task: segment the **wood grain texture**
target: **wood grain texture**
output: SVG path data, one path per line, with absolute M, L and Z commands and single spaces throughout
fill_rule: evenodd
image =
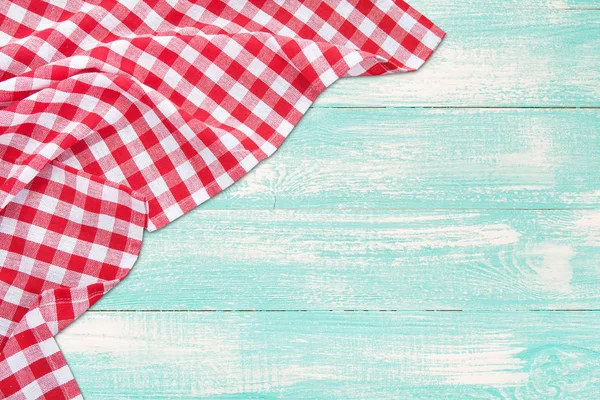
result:
M 477 313 L 309 312 L 303 313 L 283 312 L 279 313 L 100 313 L 88 314 L 57 338 L 85 394 L 90 399 L 131 399 L 250 398 L 431 399 L 449 398 L 488 399 L 594 399 L 600 390 L 600 335 L 589 327 L 600 325 L 600 312 L 575 313 L 543 312 Z
M 534 12 L 541 10 L 597 10 L 599 7 L 596 0 L 505 0 L 501 2 L 494 2 L 486 0 L 464 0 L 460 2 L 451 3 L 444 0 L 410 0 L 407 2 L 414 7 L 429 14 L 444 7 L 452 6 L 457 7 L 470 8 L 473 10 L 485 10 L 485 8 L 478 8 L 481 4 L 488 5 L 487 10 L 497 9 L 514 10 L 531 10 Z
M 493 0 L 458 2 L 450 0 L 423 0 L 411 3 L 427 15 L 443 29 L 450 33 L 429 62 L 417 73 L 379 77 L 363 77 L 339 80 L 315 102 L 315 107 L 382 106 L 408 107 L 425 106 L 475 107 L 549 107 L 600 106 L 600 75 L 598 71 L 598 55 L 600 51 L 600 9 L 597 1 L 580 3 L 596 9 L 577 9 L 577 4 L 564 1 L 540 1 L 506 2 Z
M 589 208 L 600 204 L 600 110 L 468 110 L 368 109 L 311 109 L 277 153 L 228 190 L 203 205 L 204 209 L 293 208 L 542 208 Z
M 406 310 L 451 309 L 478 310 L 600 309 L 600 210 L 555 211 L 495 210 L 443 211 L 403 210 L 201 210 L 166 227 L 162 231 L 146 235 L 140 259 L 129 277 L 96 305 L 95 309 L 198 310 L 210 309 L 259 310 L 401 309 Z

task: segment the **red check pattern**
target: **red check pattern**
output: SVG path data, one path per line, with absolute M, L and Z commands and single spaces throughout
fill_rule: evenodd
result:
M 49 1 L 9 0 L 0 3 L 0 396 L 12 399 L 74 399 L 82 396 L 53 337 L 126 276 L 139 254 L 144 228 L 153 232 L 230 186 L 264 159 L 273 154 L 322 91 L 340 77 L 416 71 L 429 58 L 444 36 L 442 30 L 402 0 L 355 1 L 214 1 L 192 2 L 169 0 L 75 0 Z

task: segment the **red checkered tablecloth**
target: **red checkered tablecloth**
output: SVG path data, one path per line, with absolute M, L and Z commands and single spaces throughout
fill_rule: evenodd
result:
M 7 0 L 0 2 L 0 397 L 14 399 L 81 399 L 80 391 L 53 337 L 127 275 L 139 253 L 144 229 L 154 232 L 231 185 L 277 149 L 322 90 L 341 77 L 416 71 L 430 56 L 445 35 L 440 28 L 403 1 L 218 1 L 136 0 L 58 1 Z

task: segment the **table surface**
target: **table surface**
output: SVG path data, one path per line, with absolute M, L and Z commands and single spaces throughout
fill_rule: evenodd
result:
M 417 73 L 340 80 L 322 94 L 279 151 L 227 191 L 157 233 L 146 234 L 141 257 L 128 278 L 57 338 L 87 399 L 214 398 L 454 398 L 591 399 L 600 392 L 600 48 L 600 3 L 596 0 L 412 0 L 412 4 L 444 28 L 449 34 L 428 64 Z

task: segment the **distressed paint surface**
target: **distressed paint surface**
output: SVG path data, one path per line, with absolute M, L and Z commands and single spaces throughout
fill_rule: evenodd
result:
M 404 310 L 453 309 L 476 310 L 584 309 L 600 309 L 600 211 L 596 210 L 369 210 L 199 210 L 156 233 L 146 235 L 140 259 L 129 277 L 96 305 L 95 310 L 202 310 L 206 309 L 261 310 L 399 309 Z
M 600 313 L 552 312 L 464 313 L 422 312 L 337 312 L 209 313 L 88 313 L 60 338 L 60 344 L 84 392 L 92 399 L 205 398 L 303 398 L 438 399 L 443 398 L 594 399 L 600 390 L 600 336 L 589 327 L 600 325 Z
M 311 109 L 278 152 L 221 195 L 202 205 L 200 209 L 297 208 L 439 208 L 449 209 L 488 208 L 502 209 L 525 208 L 588 208 L 597 206 L 600 201 L 600 109 L 579 110 L 501 109 L 360 109 Z
M 147 234 L 140 259 L 129 278 L 58 338 L 87 399 L 222 398 L 592 399 L 600 392 L 600 204 L 600 10 L 598 0 L 414 0 L 410 2 L 450 33 L 429 63 L 419 73 L 341 80 L 322 95 L 278 153 L 224 193 L 158 233 Z M 432 312 L 426 310 L 466 310 L 462 312 Z M 205 312 L 200 310 L 239 310 L 234 312 Z

